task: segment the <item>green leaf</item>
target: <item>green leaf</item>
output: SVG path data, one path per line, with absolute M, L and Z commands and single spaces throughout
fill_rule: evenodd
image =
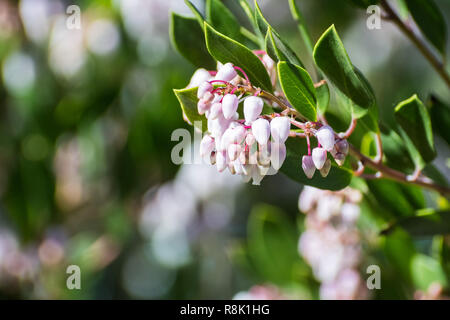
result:
M 282 89 L 291 105 L 305 117 L 311 121 L 316 121 L 316 102 L 315 89 L 312 80 L 307 71 L 300 67 L 286 62 L 279 62 L 277 66 L 279 79 Z
M 367 180 L 367 184 L 369 188 L 371 196 L 375 198 L 378 204 L 386 211 L 392 214 L 393 217 L 400 217 L 402 218 L 414 215 L 416 210 L 416 209 L 411 202 L 407 194 L 400 183 L 393 181 L 385 179 L 375 179 L 371 180 Z
M 247 16 L 255 32 L 261 36 L 257 23 L 254 16 L 253 11 L 249 4 L 247 0 L 239 0 L 240 5 Z
M 203 24 L 205 20 L 205 19 L 201 13 L 195 6 L 191 1 L 187 0 L 184 0 L 185 3 L 189 8 L 193 14 L 194 14 L 198 21 L 201 28 L 203 28 Z
M 422 168 L 423 168 L 424 164 L 433 160 L 436 155 L 430 118 L 426 108 L 416 95 L 415 95 L 410 98 L 398 104 L 395 108 L 395 117 L 397 122 L 401 128 L 400 132 L 403 138 L 415 164 Z M 422 161 L 418 158 L 420 157 L 424 160 Z
M 198 114 L 197 107 L 198 100 L 197 96 L 197 92 L 198 88 L 196 86 L 195 88 L 183 89 L 175 89 L 173 90 L 178 100 L 183 111 L 187 118 L 193 125 L 195 121 L 202 121 L 202 128 L 206 128 L 207 124 L 207 120 L 205 116 Z
M 270 57 L 275 61 L 287 61 L 300 66 L 303 67 L 303 64 L 292 49 L 289 46 L 286 42 L 282 40 L 279 34 L 268 22 L 263 15 L 256 1 L 255 2 L 255 19 L 260 31 L 262 35 L 265 35 L 265 44 L 266 50 Z
M 305 185 L 309 185 L 317 188 L 331 190 L 335 191 L 340 190 L 348 186 L 353 176 L 352 172 L 345 168 L 336 166 L 333 160 L 331 169 L 327 177 L 323 178 L 317 170 L 316 171 L 312 179 L 308 179 L 304 173 L 301 165 L 302 163 L 302 157 L 307 154 L 307 147 L 305 139 L 295 138 L 290 138 L 286 141 L 287 157 L 280 171 L 295 181 Z
M 448 105 L 446 105 L 441 101 L 436 98 L 437 97 L 432 96 L 430 100 L 429 106 L 429 111 L 432 122 L 433 130 L 438 134 L 450 145 L 450 109 Z
M 316 43 L 313 54 L 314 59 L 317 65 L 339 90 L 349 98 L 353 102 L 352 111 L 354 117 L 359 118 L 363 117 L 375 103 L 375 99 L 370 88 L 366 85 L 366 81 L 361 78 L 360 74 L 351 62 L 344 47 L 342 42 L 337 33 L 333 24 L 320 38 Z
M 419 237 L 441 235 L 446 235 L 450 234 L 450 211 L 433 211 L 429 213 L 422 215 L 418 215 L 400 220 L 382 232 L 382 234 L 388 234 L 392 232 L 395 228 L 400 227 L 407 231 L 411 236 L 415 237 Z
M 291 63 L 299 66 L 304 67 L 302 63 L 292 49 L 286 44 L 282 40 L 276 32 L 269 26 L 267 32 L 265 39 L 265 45 L 266 51 L 271 58 L 276 62 L 281 61 L 287 61 Z
M 412 279 L 415 286 L 419 289 L 424 291 L 428 290 L 431 284 L 438 283 L 445 287 L 447 283 L 446 277 L 443 269 L 438 260 L 423 254 L 419 253 L 414 255 L 411 261 L 411 269 Z
M 253 85 L 268 91 L 272 92 L 272 86 L 270 78 L 264 66 L 260 60 L 251 50 L 234 40 L 218 32 L 212 27 L 205 22 L 205 33 L 207 48 L 211 55 L 217 60 L 223 63 L 230 62 L 237 66 L 241 67 L 247 74 Z
M 195 18 L 184 17 L 172 12 L 171 16 L 170 33 L 173 45 L 180 53 L 184 57 L 197 67 L 203 67 L 209 69 L 215 69 L 216 65 L 214 60 L 207 51 L 204 39 L 204 35 L 202 30 Z
M 368 6 L 373 5 L 378 3 L 378 0 L 346 0 L 348 1 L 352 4 L 358 7 L 363 9 L 367 9 Z
M 403 172 L 412 171 L 414 170 L 414 163 L 412 162 L 407 149 L 404 142 L 400 136 L 393 130 L 382 127 L 381 134 L 383 149 L 386 160 L 386 165 L 394 169 L 399 170 Z
M 253 209 L 250 215 L 248 223 L 248 253 L 254 265 L 265 280 L 281 285 L 291 284 L 294 278 L 296 268 L 301 261 L 297 251 L 297 241 L 298 237 L 292 222 L 288 220 L 284 213 L 275 207 L 267 205 L 259 205 Z
M 317 109 L 319 113 L 323 115 L 326 111 L 328 107 L 330 99 L 330 91 L 328 85 L 325 80 L 323 82 L 319 84 L 320 85 L 314 89 L 316 89 L 317 105 Z
M 230 10 L 219 0 L 206 0 L 206 13 L 207 21 L 219 32 L 237 41 L 242 42 L 243 40 L 240 23 Z
M 298 29 L 301 35 L 303 41 L 310 55 L 313 51 L 313 47 L 309 32 L 301 12 L 297 5 L 295 0 L 289 0 L 289 5 L 292 17 L 293 17 L 297 24 Z
M 441 54 L 445 55 L 445 51 L 447 35 L 447 27 L 443 15 L 433 0 L 406 0 L 406 4 L 412 16 L 424 35 L 438 50 Z

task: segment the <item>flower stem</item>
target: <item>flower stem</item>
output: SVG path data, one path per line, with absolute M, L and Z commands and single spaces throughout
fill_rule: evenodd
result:
M 420 51 L 423 55 L 430 63 L 437 72 L 445 82 L 450 89 L 450 78 L 449 74 L 445 71 L 444 63 L 439 60 L 436 56 L 427 46 L 422 39 L 418 37 L 410 27 L 406 24 L 402 20 L 389 3 L 385 0 L 380 0 L 381 5 L 388 15 L 390 19 L 413 43 Z
M 395 170 L 375 161 L 364 155 L 356 148 L 353 145 L 349 144 L 349 150 L 351 155 L 360 160 L 362 164 L 381 173 L 371 177 L 374 178 L 381 178 L 381 177 L 397 181 L 403 183 L 408 184 L 412 184 L 420 186 L 439 192 L 440 194 L 450 196 L 450 188 L 436 184 L 428 178 L 424 177 L 418 177 L 415 181 L 410 181 L 407 175 L 399 171 Z M 366 177 L 368 176 L 363 175 L 360 176 Z

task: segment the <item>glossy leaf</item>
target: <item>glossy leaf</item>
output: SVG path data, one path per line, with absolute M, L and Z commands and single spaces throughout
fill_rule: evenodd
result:
M 430 104 L 429 111 L 433 126 L 433 130 L 438 134 L 450 145 L 450 107 L 435 97 L 433 96 L 430 100 Z
M 445 54 L 446 41 L 447 37 L 447 27 L 442 13 L 439 8 L 433 0 L 405 0 L 408 8 L 412 16 L 426 38 L 437 48 L 440 53 Z
M 203 15 L 202 14 L 192 2 L 188 0 L 186 0 L 184 1 L 186 5 L 191 11 L 197 19 L 201 28 L 203 28 L 203 26 L 205 19 Z
M 443 269 L 438 260 L 432 257 L 419 253 L 412 257 L 411 265 L 412 279 L 415 286 L 419 289 L 425 291 L 429 289 L 430 285 L 438 283 L 444 287 L 447 285 L 447 280 Z
M 237 41 L 243 42 L 243 37 L 240 30 L 240 24 L 232 12 L 219 0 L 206 0 L 206 13 L 207 21 L 219 32 Z
M 193 125 L 195 121 L 202 121 L 203 125 L 203 128 L 206 128 L 207 121 L 205 116 L 198 114 L 197 107 L 198 98 L 197 97 L 197 86 L 196 88 L 182 89 L 174 89 L 174 92 L 178 100 L 183 111 L 187 118 Z
M 382 232 L 384 234 L 388 234 L 392 232 L 395 228 L 400 227 L 406 231 L 413 236 L 427 236 L 442 235 L 446 235 L 450 234 L 450 211 L 439 211 L 430 213 L 406 218 L 399 221 Z
M 197 67 L 202 67 L 210 69 L 215 69 L 216 64 L 206 48 L 203 31 L 198 22 L 195 18 L 184 17 L 172 12 L 171 17 L 170 32 L 173 45 L 180 53 L 184 57 Z
M 303 155 L 307 154 L 307 148 L 305 139 L 295 138 L 290 138 L 286 141 L 287 157 L 280 171 L 282 172 L 290 178 L 302 184 L 311 186 L 322 189 L 335 190 L 339 190 L 345 188 L 350 182 L 353 175 L 352 172 L 345 168 L 337 166 L 333 160 L 331 169 L 327 177 L 323 178 L 317 170 L 316 171 L 312 179 L 308 179 L 304 173 L 301 164 Z
M 254 15 L 253 10 L 250 6 L 247 0 L 239 0 L 239 3 L 241 7 L 247 16 L 255 32 L 259 34 L 260 36 L 260 32 Z
M 267 54 L 276 62 L 281 61 L 287 61 L 293 64 L 303 67 L 302 63 L 297 56 L 289 46 L 283 42 L 278 34 L 270 27 L 268 27 L 267 32 L 265 39 L 265 46 Z
M 223 63 L 230 62 L 237 66 L 241 67 L 247 74 L 253 85 L 268 91 L 272 91 L 272 87 L 270 78 L 264 66 L 258 57 L 248 48 L 236 41 L 220 33 L 205 22 L 205 34 L 208 51 L 217 60 Z
M 277 66 L 279 81 L 286 97 L 293 107 L 309 120 L 312 121 L 316 121 L 316 102 L 315 89 L 312 80 L 307 71 L 300 67 L 286 62 L 279 62 Z
M 275 61 L 287 61 L 291 63 L 296 64 L 303 67 L 303 64 L 292 49 L 289 46 L 286 42 L 282 40 L 279 34 L 268 22 L 263 15 L 256 1 L 255 2 L 255 19 L 260 31 L 262 35 L 265 35 L 265 44 L 266 50 L 269 55 Z
M 294 269 L 301 261 L 297 251 L 297 234 L 292 224 L 283 213 L 278 208 L 266 205 L 259 205 L 253 209 L 250 215 L 248 225 L 248 253 L 254 265 L 263 277 L 277 284 L 289 284 L 293 279 Z
M 317 109 L 320 114 L 325 114 L 326 111 L 328 107 L 330 100 L 330 92 L 328 84 L 326 82 L 322 82 L 319 86 L 314 89 L 316 89 L 317 105 Z
M 414 162 L 421 167 L 435 158 L 436 154 L 434 146 L 434 142 L 430 118 L 426 108 L 416 95 L 415 95 L 410 98 L 398 104 L 395 109 L 395 117 L 397 122 L 401 128 L 400 132 L 412 157 Z M 418 159 L 419 155 L 423 159 L 423 163 Z
M 375 99 L 370 89 L 361 78 L 359 73 L 353 65 L 348 56 L 343 44 L 336 31 L 333 24 L 320 38 L 316 43 L 313 54 L 314 59 L 317 65 L 339 90 L 349 98 L 353 102 L 352 111 L 354 117 L 359 118 L 363 117 L 375 103 Z

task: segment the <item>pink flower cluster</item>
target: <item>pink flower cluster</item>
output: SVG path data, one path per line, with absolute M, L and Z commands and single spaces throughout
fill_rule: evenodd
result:
M 323 177 L 327 176 L 331 168 L 331 161 L 327 157 L 327 152 L 330 152 L 337 164 L 341 166 L 345 161 L 346 156 L 348 153 L 349 145 L 346 139 L 336 139 L 333 129 L 326 124 L 315 131 L 315 135 L 318 141 L 318 146 L 312 150 L 312 154 L 305 155 L 302 159 L 302 167 L 306 175 L 310 180 L 313 176 L 317 168 Z
M 215 83 L 223 84 L 240 83 L 236 69 L 230 62 L 221 66 L 212 80 L 203 81 L 198 87 L 197 95 L 199 99 L 197 107 L 199 114 L 204 114 L 208 120 L 207 125 L 208 132 L 204 136 L 200 145 L 200 153 L 202 157 L 212 164 L 216 165 L 219 173 L 228 168 L 231 173 L 241 175 L 247 183 L 252 178 L 254 184 L 259 185 L 265 175 L 274 173 L 280 169 L 286 157 L 286 151 L 285 142 L 289 136 L 291 123 L 288 117 L 279 116 L 274 118 L 262 115 L 264 100 L 256 95 L 243 97 L 242 92 L 239 96 L 235 93 L 237 86 L 230 90 L 226 90 L 222 87 L 214 88 Z M 243 100 L 243 119 L 239 119 L 238 106 Z
M 299 200 L 299 209 L 306 214 L 306 229 L 300 237 L 299 248 L 300 253 L 311 266 L 315 276 L 321 282 L 320 293 L 321 299 L 362 299 L 367 298 L 368 290 L 358 271 L 359 266 L 362 260 L 362 254 L 360 242 L 360 235 L 356 227 L 356 223 L 360 212 L 359 203 L 363 197 L 359 191 L 349 188 L 336 192 L 318 189 L 306 186 L 301 193 Z

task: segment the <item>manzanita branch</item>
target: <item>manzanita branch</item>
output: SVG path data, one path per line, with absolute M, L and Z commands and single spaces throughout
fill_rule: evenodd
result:
M 428 178 L 424 177 L 417 177 L 417 180 L 411 181 L 406 174 L 388 167 L 382 164 L 383 163 L 378 163 L 368 157 L 364 155 L 356 148 L 350 144 L 349 147 L 350 154 L 361 161 L 362 164 L 374 170 L 378 171 L 379 174 L 375 174 L 372 178 L 381 178 L 381 177 L 397 181 L 403 183 L 408 184 L 412 184 L 424 187 L 438 192 L 443 195 L 450 196 L 450 188 L 438 185 Z M 368 178 L 368 175 L 361 175 L 361 177 Z
M 382 160 L 383 154 L 381 142 L 381 135 L 377 134 L 376 138 L 377 150 L 377 156 L 374 160 L 362 154 L 357 148 L 350 144 L 349 145 L 349 151 L 351 155 L 360 161 L 359 169 L 355 172 L 361 177 L 371 179 L 385 178 L 408 184 L 412 184 L 424 187 L 438 192 L 443 195 L 450 196 L 450 188 L 435 184 L 430 178 L 418 176 L 414 181 L 409 176 L 401 172 L 388 167 L 382 164 Z M 260 96 L 266 98 L 267 100 L 275 102 L 284 109 L 292 109 L 287 105 L 283 103 L 279 98 L 262 90 Z M 373 175 L 362 174 L 364 166 L 377 171 L 378 172 Z M 290 120 L 292 124 L 302 124 L 294 120 Z
M 450 89 L 450 77 L 446 70 L 443 62 L 439 60 L 434 53 L 430 50 L 422 39 L 417 36 L 414 32 L 399 16 L 392 7 L 386 0 L 380 0 L 380 4 L 386 12 L 392 22 L 407 36 L 420 51 L 438 73 L 445 82 Z

